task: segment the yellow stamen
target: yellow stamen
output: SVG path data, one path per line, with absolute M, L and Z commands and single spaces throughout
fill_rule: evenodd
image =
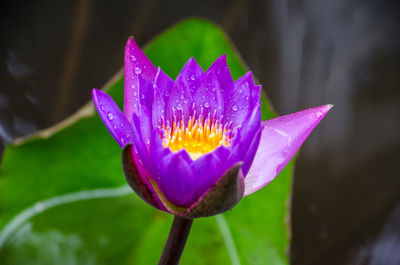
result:
M 220 119 L 211 118 L 210 114 L 205 120 L 202 114 L 197 119 L 192 116 L 190 117 L 185 128 L 185 121 L 172 121 L 172 128 L 167 124 L 163 123 L 161 124 L 162 136 L 162 143 L 164 147 L 168 147 L 173 151 L 184 149 L 188 152 L 192 159 L 197 159 L 202 155 L 211 151 L 222 145 L 228 146 L 231 144 L 232 136 L 230 127 L 222 124 Z

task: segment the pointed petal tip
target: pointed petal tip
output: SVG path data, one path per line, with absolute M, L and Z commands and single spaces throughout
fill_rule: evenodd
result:
M 227 61 L 227 55 L 226 54 L 222 54 L 217 60 L 219 59 L 222 60 Z
M 132 45 L 136 45 L 136 43 L 134 37 L 135 36 L 129 36 L 126 42 L 126 47 L 128 47 Z
M 93 88 L 91 92 L 92 94 L 92 98 L 96 106 L 99 100 L 99 96 L 103 96 L 107 98 L 110 98 L 109 95 L 101 90 L 94 88 Z
M 321 119 L 335 106 L 332 104 L 325 104 L 327 105 L 322 105 L 314 108 L 314 111 L 317 111 L 317 117 L 320 117 Z

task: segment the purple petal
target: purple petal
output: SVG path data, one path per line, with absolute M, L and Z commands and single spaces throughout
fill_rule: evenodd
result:
M 204 74 L 204 72 L 200 66 L 192 56 L 186 63 L 179 74 L 183 79 L 185 79 L 187 84 L 190 89 L 190 92 L 193 94 L 195 90 L 197 90 L 199 80 Z
M 154 97 L 153 95 L 152 116 L 152 121 L 153 127 L 161 126 L 163 119 L 164 121 L 166 103 L 169 97 L 171 89 L 175 83 L 169 76 L 162 72 L 161 68 L 158 69 L 153 86 L 153 91 Z
M 228 165 L 230 166 L 235 164 L 239 161 L 244 161 L 246 153 L 247 153 L 260 128 L 261 124 L 261 114 L 260 105 L 258 104 L 248 116 L 239 131 L 238 130 L 232 144 L 232 150 L 228 160 Z M 249 168 L 249 164 L 248 162 L 244 164 L 244 169 L 243 173 L 247 173 Z M 251 158 L 247 158 L 248 161 Z
M 139 92 L 138 85 L 139 87 L 138 76 L 153 82 L 156 73 L 156 69 L 151 62 L 135 42 L 134 38 L 130 37 L 127 41 L 125 48 L 124 69 L 124 78 L 125 82 L 124 87 L 124 112 L 129 121 L 131 121 L 133 113 L 137 113 L 138 109 L 138 96 Z
M 193 96 L 193 100 L 195 103 L 195 108 L 197 113 L 203 113 L 204 116 L 207 117 L 208 113 L 214 114 L 214 111 L 216 111 L 217 118 L 223 114 L 223 104 L 224 102 L 222 96 L 221 90 L 220 83 L 215 72 L 211 71 L 206 73 L 200 80 L 198 89 L 194 92 Z
M 166 74 L 160 69 L 162 68 L 158 68 L 157 71 L 154 82 L 154 87 L 158 87 L 160 91 L 160 95 L 163 97 L 164 101 L 167 101 L 168 98 L 172 87 L 173 87 L 174 83 L 174 81 Z
M 137 152 L 140 159 L 147 171 L 149 171 L 151 167 L 150 168 L 149 154 L 147 145 L 145 142 L 144 134 L 143 133 L 141 121 L 138 115 L 134 113 L 133 116 L 132 122 L 133 134 L 132 136 L 135 149 Z
M 243 76 L 234 82 L 235 89 L 239 89 L 244 86 L 248 87 L 250 94 L 249 93 L 250 107 L 251 109 L 257 104 L 260 102 L 260 95 L 261 85 L 256 86 L 253 79 L 252 74 L 250 71 Z M 246 98 L 247 100 L 247 96 L 246 94 Z
M 211 72 L 215 72 L 219 81 L 221 88 L 222 91 L 225 91 L 232 90 L 233 86 L 233 82 L 228 65 L 226 61 L 227 57 L 225 54 L 221 56 L 208 68 L 207 73 Z
M 194 161 L 191 166 L 192 171 L 195 176 L 195 185 L 197 189 L 197 199 L 201 196 L 212 186 L 216 183 L 216 182 L 223 174 L 228 168 L 224 167 L 222 162 L 214 152 L 212 152 L 202 156 Z
M 146 171 L 143 167 L 136 154 L 132 145 L 126 145 L 122 152 L 122 162 L 125 176 L 130 187 L 145 201 L 152 206 L 156 208 L 164 211 L 169 212 L 164 205 L 158 196 L 148 179 Z
M 218 157 L 218 158 L 221 162 L 225 163 L 225 162 L 227 159 L 230 153 L 230 150 L 226 147 L 222 145 L 220 146 L 212 152 Z
M 196 191 L 195 178 L 190 167 L 191 159 L 185 150 L 182 150 L 178 152 L 173 152 L 168 148 L 163 147 L 158 134 L 155 129 L 152 133 L 150 144 L 150 156 L 152 164 L 152 169 L 150 173 L 150 178 L 154 180 L 162 193 L 168 201 L 178 206 L 182 206 L 186 207 L 192 203 L 196 198 Z
M 260 103 L 258 103 L 254 108 L 251 113 L 247 116 L 245 121 L 240 129 L 240 134 L 242 138 L 240 143 L 244 143 L 247 147 L 254 137 L 255 133 L 257 132 L 260 127 L 261 121 L 261 112 Z
M 253 101 L 251 96 L 251 92 L 255 93 L 255 86 L 252 77 L 251 72 L 248 73 L 233 83 L 235 88 L 224 94 L 225 102 L 224 117 L 223 121 L 228 122 L 233 121 L 233 128 L 239 126 L 243 123 L 247 116 L 254 107 Z M 259 102 L 259 98 L 257 102 Z
M 178 215 L 188 218 L 194 218 L 210 216 L 222 213 L 232 208 L 240 201 L 243 196 L 244 190 L 244 182 L 243 175 L 241 171 L 241 161 L 223 173 L 213 186 L 211 186 L 201 197 L 182 213 Z
M 243 175 L 246 176 L 252 164 L 260 142 L 262 130 L 264 128 L 260 128 L 256 133 L 253 138 L 247 149 L 243 158 L 243 162 L 242 169 Z
M 134 131 L 131 125 L 127 119 L 116 104 L 109 95 L 100 90 L 94 89 L 93 88 L 92 93 L 93 100 L 100 117 L 108 130 L 121 147 L 128 143 L 133 142 Z
M 140 101 L 139 107 L 144 105 L 145 106 L 150 110 L 151 110 L 153 103 L 153 84 L 149 81 L 139 76 L 139 103 Z
M 146 145 L 148 145 L 150 141 L 150 136 L 153 129 L 152 122 L 151 112 L 145 105 L 141 105 L 139 109 L 139 116 L 137 116 L 139 120 L 139 124 L 141 124 L 136 127 L 141 132 L 141 136 Z
M 251 102 L 250 102 L 253 107 L 260 102 L 260 92 L 262 88 L 262 85 L 256 85 L 258 86 L 252 85 L 254 86 L 250 85 L 250 88 Z
M 152 130 L 149 148 L 149 152 L 151 164 L 150 176 L 158 185 L 162 184 L 159 182 L 161 181 L 160 177 L 162 173 L 162 172 L 166 171 L 167 165 L 168 164 L 164 163 L 163 159 L 171 155 L 172 151 L 168 148 L 163 147 L 161 141 L 161 139 L 156 130 Z
M 262 122 L 263 129 L 261 135 L 261 140 L 252 165 L 245 180 L 245 196 L 255 192 L 273 180 L 288 163 L 314 128 L 332 107 L 332 105 L 321 106 L 301 111 Z
M 180 121 L 182 117 L 187 121 L 192 111 L 193 101 L 191 93 L 186 79 L 182 75 L 178 75 L 178 76 L 171 90 L 170 96 L 167 103 L 165 111 L 166 114 L 165 119 L 171 122 L 176 118 Z
M 189 207 L 196 199 L 196 180 L 194 175 L 189 165 L 186 160 L 182 157 L 181 150 L 167 157 L 163 161 L 164 164 L 167 165 L 167 170 L 161 173 L 160 179 L 161 185 L 159 187 L 161 191 L 167 200 L 178 206 L 185 207 Z

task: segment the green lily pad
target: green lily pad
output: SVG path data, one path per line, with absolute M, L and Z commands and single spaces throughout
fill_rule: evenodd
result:
M 0 170 L 0 264 L 156 264 L 160 255 L 172 222 L 172 216 L 152 208 L 142 201 L 126 185 L 121 166 L 121 151 L 98 117 L 91 102 L 68 120 L 54 127 L 11 145 L 6 148 Z M 292 161 L 271 184 L 254 194 L 243 199 L 233 210 L 216 217 L 196 219 L 180 264 L 288 264 L 289 231 L 286 222 L 288 218 L 288 203 L 291 187 Z M 189 19 L 171 28 L 154 39 L 144 50 L 154 64 L 160 67 L 174 79 L 188 58 L 194 57 L 205 70 L 216 58 L 225 52 L 234 80 L 244 74 L 247 68 L 225 34 L 213 23 L 199 19 Z M 105 87 L 121 108 L 123 97 L 123 76 L 119 72 Z M 276 117 L 264 94 L 262 95 L 262 119 Z

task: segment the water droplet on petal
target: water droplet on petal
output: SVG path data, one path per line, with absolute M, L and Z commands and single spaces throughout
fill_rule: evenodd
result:
M 314 115 L 318 118 L 320 118 L 323 114 L 323 112 L 321 111 L 319 111 Z
M 150 144 L 150 140 L 149 139 L 145 139 L 145 143 L 148 144 Z
M 121 143 L 124 144 L 125 141 L 124 138 L 120 138 Z
M 130 57 L 133 62 L 137 61 L 136 60 L 136 57 L 132 55 Z
M 232 110 L 235 111 L 239 110 L 238 109 L 238 106 L 234 105 L 233 107 L 232 105 Z
M 110 111 L 107 115 L 107 116 L 110 121 L 113 120 L 114 116 Z
M 216 72 L 218 75 L 221 73 L 221 70 L 218 69 Z
M 105 109 L 104 105 L 100 105 L 100 109 L 104 111 Z
M 209 108 L 210 106 L 209 102 L 205 102 L 204 105 L 205 108 Z
M 192 81 L 195 80 L 195 76 L 193 75 L 192 74 L 190 78 Z
M 137 96 L 137 92 L 135 90 L 133 93 L 133 96 Z
M 177 110 L 182 110 L 182 105 L 180 104 L 179 103 L 176 107 Z
M 141 74 L 142 71 L 141 68 L 137 67 L 136 66 L 134 70 L 135 74 L 139 75 L 140 74 Z

